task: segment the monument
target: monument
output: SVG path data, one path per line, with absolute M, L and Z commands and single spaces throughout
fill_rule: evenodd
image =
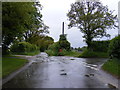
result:
M 61 34 L 59 39 L 60 51 L 59 49 L 60 53 L 62 50 L 66 50 L 69 51 L 70 49 L 70 44 L 67 39 L 66 36 L 67 34 L 64 33 L 64 21 L 62 24 L 62 34 Z
M 64 23 L 63 21 L 62 28 L 62 35 L 64 35 Z

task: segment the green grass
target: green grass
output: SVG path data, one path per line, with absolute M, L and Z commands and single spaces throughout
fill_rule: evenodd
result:
M 115 59 L 111 59 L 106 62 L 102 67 L 102 69 L 112 74 L 113 75 L 118 77 L 119 79 L 120 77 L 120 60 L 113 58 Z
M 37 51 L 31 52 L 18 53 L 11 53 L 14 54 L 24 55 L 33 56 L 39 54 L 40 52 L 38 49 Z
M 88 50 L 86 50 L 82 52 L 78 57 L 85 58 L 108 58 L 109 57 L 108 53 L 104 52 L 96 52 Z
M 63 50 L 62 52 L 58 52 L 51 50 L 46 50 L 46 53 L 50 56 L 68 56 L 77 57 L 82 53 L 75 51 L 71 51 Z
M 29 60 L 21 59 L 18 57 L 12 56 L 8 56 L 10 57 L 2 57 L 2 78 L 6 77 L 7 76 L 11 73 L 15 71 L 25 65 L 28 61 Z
M 69 56 L 76 57 L 80 56 L 81 53 L 76 51 L 70 51 L 66 53 L 65 56 Z

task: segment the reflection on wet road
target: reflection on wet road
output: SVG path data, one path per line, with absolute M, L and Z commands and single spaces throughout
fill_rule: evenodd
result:
M 46 53 L 42 53 L 33 58 L 33 63 L 26 69 L 22 72 L 21 72 L 12 79 L 3 85 L 3 88 L 110 88 L 105 84 L 109 83 L 113 83 L 111 84 L 117 85 L 117 79 L 113 79 L 115 78 L 111 76 L 106 74 L 106 73 L 101 71 L 100 68 L 100 66 L 108 59 L 96 59 L 98 58 L 91 59 L 79 58 L 63 56 L 54 56 L 48 57 Z M 104 74 L 104 78 L 103 76 Z

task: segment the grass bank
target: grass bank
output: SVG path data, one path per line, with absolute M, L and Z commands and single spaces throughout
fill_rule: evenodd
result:
M 77 57 L 80 56 L 81 53 L 76 51 L 69 51 L 67 52 L 66 52 L 65 56 Z
M 83 51 L 78 57 L 85 58 L 108 58 L 109 57 L 108 53 L 104 52 L 98 52 L 87 50 Z
M 119 78 L 120 78 L 120 66 L 119 68 L 120 64 L 120 60 L 119 60 L 115 58 L 113 59 L 108 60 L 105 64 L 104 62 L 104 65 L 102 67 L 103 70 Z
M 29 52 L 17 53 L 12 53 L 13 55 L 17 54 L 20 55 L 24 55 L 33 56 L 39 54 L 40 52 L 38 49 L 37 51 Z
M 69 51 L 63 50 L 62 52 L 58 52 L 51 50 L 46 50 L 45 52 L 50 56 L 65 56 L 78 57 L 81 53 L 73 50 Z
M 6 77 L 7 76 L 11 73 L 17 70 L 23 66 L 28 62 L 28 60 L 22 59 L 18 58 L 20 57 L 12 56 L 6 56 L 2 57 L 2 78 Z

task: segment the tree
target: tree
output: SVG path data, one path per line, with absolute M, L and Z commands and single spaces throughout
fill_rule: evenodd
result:
M 50 45 L 54 43 L 54 39 L 51 37 L 43 35 L 36 35 L 33 37 L 31 37 L 28 39 L 29 43 L 37 45 L 39 47 L 40 51 L 42 51 L 46 50 L 49 46 Z
M 109 45 L 109 50 L 108 51 L 111 58 L 118 58 L 120 61 L 120 35 L 118 35 L 118 36 L 112 39 Z
M 3 30 L 2 35 L 2 42 L 3 54 L 6 54 L 8 49 L 8 46 L 16 40 L 19 42 L 19 41 L 23 41 L 28 39 L 29 37 L 33 37 L 33 35 L 39 34 L 45 32 L 49 32 L 47 31 L 48 27 L 49 26 L 46 26 L 43 22 L 41 18 L 42 18 L 42 13 L 41 15 L 40 11 L 42 7 L 40 3 L 36 2 L 37 3 L 33 2 L 3 2 L 2 5 L 2 32 Z
M 104 6 L 100 3 L 102 2 L 98 2 L 88 1 L 86 0 L 82 2 L 76 2 L 72 4 L 71 5 L 71 10 L 67 13 L 68 19 L 70 22 L 68 26 L 70 27 L 68 28 L 77 27 L 79 28 L 82 33 L 84 33 L 83 39 L 84 37 L 85 39 L 85 40 L 88 46 L 88 48 L 92 48 L 91 43 L 94 38 L 100 38 L 104 36 L 108 36 L 110 35 L 106 33 L 106 30 L 109 29 L 116 27 L 117 18 L 118 17 L 113 15 L 113 11 L 109 11 L 107 7 L 108 6 Z
M 33 3 L 24 3 L 20 2 L 22 3 L 12 2 L 5 2 L 3 3 L 2 4 L 2 32 L 3 30 L 2 35 L 2 42 L 3 54 L 7 53 L 8 46 L 12 43 L 10 42 L 13 42 L 16 37 L 21 37 L 22 33 L 26 30 L 24 26 L 26 22 L 27 23 L 30 22 L 30 16 L 29 12 L 33 11 L 35 9 L 32 7 Z
M 60 35 L 59 41 L 60 49 L 70 50 L 70 43 L 67 41 L 66 34 L 61 34 L 63 35 Z
M 42 35 L 45 33 L 47 33 L 48 35 L 49 31 L 48 32 L 49 27 L 48 26 L 44 24 L 43 20 L 41 19 L 42 17 L 42 15 L 40 11 L 41 9 L 42 11 L 42 7 L 40 3 L 38 2 L 36 2 L 35 5 L 34 4 L 36 10 L 32 13 L 32 19 L 31 17 L 32 21 L 31 19 L 32 24 L 30 25 L 25 25 L 29 28 L 28 29 L 23 35 L 25 39 L 25 41 L 29 42 L 29 38 L 37 36 Z

